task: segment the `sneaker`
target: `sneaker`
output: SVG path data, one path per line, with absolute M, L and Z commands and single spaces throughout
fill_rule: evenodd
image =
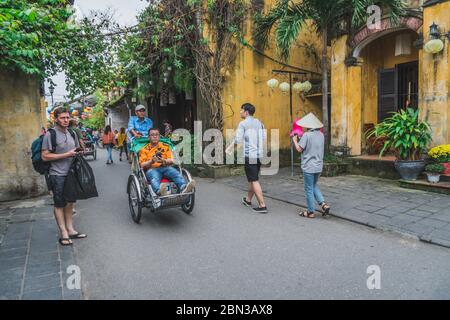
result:
M 266 214 L 268 213 L 267 207 L 259 207 L 257 208 L 252 208 L 253 211 L 257 213 Z
M 168 187 L 167 183 L 161 183 L 159 193 L 160 196 L 166 196 L 167 194 L 167 187 Z
M 187 184 L 186 187 L 182 190 L 181 194 L 189 193 L 193 191 L 195 187 L 195 181 L 193 180 Z
M 246 199 L 246 197 L 243 197 L 242 200 L 242 204 L 244 204 L 246 206 L 251 208 L 252 204 L 252 202 L 248 202 Z

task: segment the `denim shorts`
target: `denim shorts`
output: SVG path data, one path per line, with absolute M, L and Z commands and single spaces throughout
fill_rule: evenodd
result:
M 57 208 L 64 208 L 68 203 L 65 198 L 64 195 L 64 186 L 66 177 L 62 176 L 50 175 L 49 178 L 49 185 L 53 195 L 54 205 Z

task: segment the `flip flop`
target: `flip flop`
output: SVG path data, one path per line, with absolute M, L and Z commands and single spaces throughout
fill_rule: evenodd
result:
M 86 234 L 78 233 L 77 234 L 71 235 L 69 235 L 69 238 L 72 239 L 82 239 L 87 238 L 87 235 Z
M 64 241 L 69 241 L 72 239 L 68 238 L 61 238 L 60 237 L 59 242 L 62 246 L 72 246 L 73 244 L 72 242 L 64 243 Z

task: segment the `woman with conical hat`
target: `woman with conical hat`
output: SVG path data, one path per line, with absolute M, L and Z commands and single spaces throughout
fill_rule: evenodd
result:
M 299 142 L 298 141 L 296 136 L 292 139 L 296 148 L 301 154 L 301 168 L 303 172 L 304 183 L 305 191 L 308 207 L 307 211 L 301 211 L 298 215 L 308 218 L 315 218 L 315 200 L 320 205 L 324 216 L 328 215 L 330 211 L 330 207 L 326 202 L 317 184 L 323 169 L 324 145 L 324 135 L 320 130 L 324 126 L 314 114 L 310 113 L 297 122 L 297 125 L 309 131 L 304 133 Z

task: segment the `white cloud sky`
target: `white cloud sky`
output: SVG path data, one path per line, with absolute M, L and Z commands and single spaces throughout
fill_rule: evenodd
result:
M 145 0 L 75 0 L 75 4 L 82 13 L 87 15 L 92 10 L 105 10 L 110 7 L 115 11 L 115 18 L 118 23 L 123 26 L 130 26 L 136 24 L 136 15 L 146 7 L 147 3 Z M 57 86 L 54 91 L 54 102 L 65 101 L 64 97 L 67 93 L 65 89 L 65 79 L 64 74 L 60 74 L 53 78 Z M 51 97 L 47 97 L 47 101 L 51 104 Z

